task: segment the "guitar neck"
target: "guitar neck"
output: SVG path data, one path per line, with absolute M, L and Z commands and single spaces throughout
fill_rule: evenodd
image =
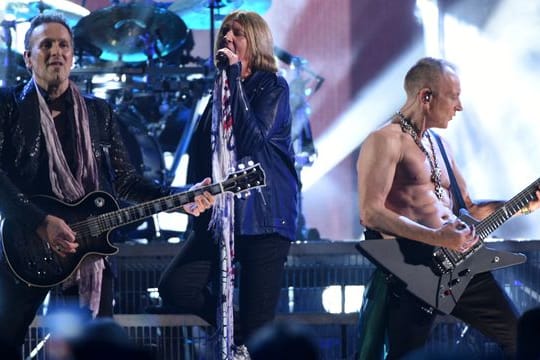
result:
M 72 227 L 80 226 L 82 228 L 88 227 L 93 236 L 106 232 L 117 227 L 143 219 L 159 213 L 178 209 L 185 205 L 194 201 L 196 196 L 208 192 L 213 195 L 217 195 L 223 193 L 228 193 L 239 194 L 243 192 L 248 192 L 254 189 L 266 186 L 264 171 L 258 163 L 247 168 L 243 166 L 241 170 L 229 174 L 226 179 L 220 182 L 204 186 L 196 189 L 175 194 L 147 202 L 108 212 L 86 220 L 77 224 L 73 224 Z
M 476 226 L 476 232 L 482 240 L 484 239 L 524 207 L 531 201 L 536 199 L 536 190 L 540 184 L 540 178 L 539 178 L 511 199 L 507 201 L 504 205 L 495 211 L 487 217 Z
M 171 195 L 147 202 L 131 206 L 115 211 L 99 215 L 94 220 L 98 227 L 101 233 L 151 216 L 163 212 L 176 210 L 189 203 L 194 201 L 195 197 L 207 191 L 214 195 L 225 192 L 221 183 L 216 183 L 193 190 Z

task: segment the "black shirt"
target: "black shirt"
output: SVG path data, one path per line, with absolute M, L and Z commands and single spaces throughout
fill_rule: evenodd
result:
M 59 97 L 51 101 L 47 94 L 40 88 L 41 93 L 45 100 L 51 112 L 59 111 L 59 114 L 54 117 L 54 121 L 59 140 L 62 145 L 62 149 L 67 162 L 72 172 L 75 173 L 77 166 L 75 160 L 75 130 L 74 125 L 75 119 L 74 114 L 73 99 L 69 88 Z M 39 179 L 36 185 L 36 194 L 54 195 L 52 191 L 49 174 L 49 157 L 46 148 L 44 137 L 41 144 L 42 148 L 40 162 L 37 179 Z

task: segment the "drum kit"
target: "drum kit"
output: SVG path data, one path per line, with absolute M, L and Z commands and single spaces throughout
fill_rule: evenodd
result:
M 15 85 L 30 79 L 22 58 L 24 50 L 24 35 L 34 17 L 42 13 L 61 13 L 73 30 L 75 45 L 75 64 L 70 78 L 79 85 L 82 91 L 106 99 L 117 112 L 129 151 L 142 174 L 163 185 L 170 185 L 174 179 L 176 168 L 165 166 L 164 156 L 172 154 L 171 164 L 177 164 L 187 146 L 179 141 L 190 141 L 181 133 L 193 119 L 196 106 L 211 89 L 213 76 L 212 54 L 206 59 L 191 57 L 194 44 L 192 30 L 210 30 L 211 35 L 227 14 L 234 10 L 241 9 L 264 13 L 270 6 L 270 0 L 220 0 L 131 1 L 127 2 L 111 1 L 111 5 L 91 12 L 83 6 L 67 0 L 4 0 L 0 8 L 1 27 L 0 52 L 5 71 L 0 71 L 1 85 Z
M 75 47 L 74 52 L 74 66 L 71 72 L 71 80 L 78 84 L 82 92 L 106 99 L 118 116 L 121 133 L 132 161 L 141 174 L 160 185 L 183 186 L 183 159 L 191 138 L 192 131 L 208 100 L 213 84 L 213 53 L 206 59 L 193 57 L 191 53 L 195 45 L 192 30 L 210 30 L 210 44 L 213 43 L 214 29 L 219 26 L 225 15 L 234 10 L 241 9 L 264 13 L 270 6 L 270 0 L 174 0 L 111 1 L 109 6 L 92 11 L 84 7 L 85 1 L 78 1 L 83 6 L 67 0 L 0 0 L 0 67 L 0 86 L 12 86 L 27 82 L 30 77 L 23 60 L 24 36 L 30 25 L 31 20 L 39 14 L 58 13 L 62 15 L 73 30 Z M 126 240 L 133 238 L 151 239 L 177 236 L 178 231 L 172 231 L 167 235 L 167 226 L 155 218 L 147 222 L 147 230 L 126 229 L 128 233 L 119 234 Z
M 111 5 L 91 12 L 83 6 L 67 0 L 1 0 L 0 5 L 0 58 L 4 66 L 0 70 L 0 85 L 15 85 L 28 81 L 30 75 L 25 67 L 22 55 L 24 51 L 24 36 L 33 18 L 41 13 L 61 13 L 73 29 L 75 45 L 74 67 L 70 78 L 86 93 L 106 99 L 117 113 L 124 139 L 133 162 L 141 174 L 162 185 L 174 185 L 182 158 L 188 146 L 194 126 L 204 107 L 213 84 L 213 47 L 215 32 L 227 14 L 238 9 L 253 11 L 263 15 L 270 7 L 272 0 L 144 0 L 120 2 L 111 0 Z M 305 60 L 275 47 L 276 56 L 284 65 L 289 67 L 287 79 L 291 85 L 291 105 L 297 119 L 292 133 L 298 155 L 297 168 L 309 166 L 316 155 L 309 126 L 307 92 L 315 93 L 322 83 L 322 78 L 309 69 Z M 192 30 L 209 30 L 209 58 L 192 57 L 191 52 L 195 45 Z

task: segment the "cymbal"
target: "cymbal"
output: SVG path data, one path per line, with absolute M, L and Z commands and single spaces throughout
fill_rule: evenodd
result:
M 59 13 L 65 17 L 68 25 L 73 26 L 83 17 L 89 14 L 90 11 L 84 7 L 67 0 L 8 0 L 5 4 L 5 13 L 6 17 L 10 16 L 16 19 L 30 20 L 41 13 Z
M 170 5 L 168 9 L 178 14 L 190 29 L 199 29 L 204 30 L 212 28 L 210 23 L 211 9 L 209 5 L 212 1 L 204 0 L 176 0 Z M 252 11 L 261 14 L 265 13 L 271 7 L 271 0 L 223 0 L 214 2 L 219 4 L 214 8 L 214 25 L 217 29 L 225 17 L 234 10 L 239 10 Z
M 74 28 L 76 47 L 78 41 L 89 44 L 100 50 L 101 54 L 99 56 L 102 60 L 130 62 L 143 62 L 150 59 L 156 59 L 166 55 L 182 46 L 188 33 L 185 23 L 174 13 L 165 9 L 149 5 L 131 3 L 112 6 L 95 11 L 80 20 Z

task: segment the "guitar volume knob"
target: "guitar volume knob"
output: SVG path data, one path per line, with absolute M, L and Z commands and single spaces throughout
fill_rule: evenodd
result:
M 458 276 L 462 277 L 467 275 L 472 271 L 468 268 L 466 269 L 465 269 L 459 272 L 458 275 Z

